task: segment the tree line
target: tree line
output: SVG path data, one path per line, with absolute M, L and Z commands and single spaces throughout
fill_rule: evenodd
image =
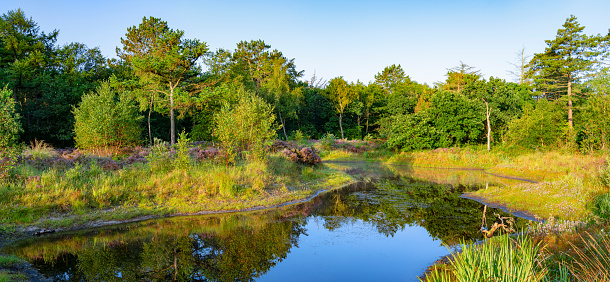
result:
M 554 39 L 546 40 L 547 48 L 530 59 L 521 52 L 517 83 L 491 77 L 487 79 L 475 68 L 464 63 L 447 70 L 446 79 L 431 86 L 413 81 L 400 65 L 391 65 L 379 72 L 371 83 L 349 82 L 342 77 L 325 80 L 314 75 L 308 80 L 292 59 L 260 40 L 240 41 L 233 50 L 219 49 L 212 52 L 203 40 L 185 38 L 183 31 L 170 28 L 168 23 L 158 18 L 146 17 L 137 25 L 129 27 L 116 50 L 117 59 L 105 58 L 98 48 L 90 48 L 81 43 L 57 44 L 58 31 L 42 32 L 35 21 L 18 8 L 0 16 L 0 94 L 1 146 L 39 139 L 60 147 L 75 146 L 83 148 L 150 145 L 155 138 L 176 143 L 176 132 L 188 132 L 193 140 L 235 141 L 237 134 L 261 135 L 263 139 L 305 137 L 319 139 L 328 134 L 351 139 L 385 139 L 388 147 L 400 150 L 415 150 L 468 145 L 517 146 L 535 149 L 564 146 L 589 151 L 608 149 L 610 138 L 610 76 L 607 63 L 610 35 L 587 35 L 574 16 L 568 17 Z

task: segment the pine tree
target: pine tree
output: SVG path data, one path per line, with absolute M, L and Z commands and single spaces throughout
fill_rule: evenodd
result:
M 586 75 L 595 69 L 600 57 L 606 55 L 601 48 L 608 40 L 608 36 L 588 36 L 583 33 L 584 27 L 578 23 L 576 17 L 572 15 L 565 22 L 562 28 L 558 30 L 555 40 L 546 40 L 547 47 L 543 53 L 535 54 L 529 65 L 530 71 L 534 78 L 535 85 L 537 90 L 543 93 L 543 96 L 551 100 L 561 98 L 567 99 L 568 113 L 568 120 L 570 131 L 573 131 L 573 84 Z

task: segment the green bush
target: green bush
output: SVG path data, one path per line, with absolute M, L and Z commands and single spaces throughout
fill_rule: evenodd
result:
M 157 138 L 154 138 L 153 145 L 150 149 L 149 153 L 146 157 L 148 164 L 150 168 L 153 172 L 163 172 L 169 170 L 172 164 L 170 152 L 169 148 L 169 143 L 161 140 Z
M 535 107 L 531 107 L 525 106 L 524 113 L 520 118 L 509 123 L 508 130 L 506 137 L 509 143 L 523 147 L 532 148 L 552 147 L 560 144 L 565 134 L 567 127 L 566 119 L 564 117 L 564 110 L 558 105 L 545 99 L 540 99 L 535 105 Z
M 18 136 L 22 129 L 21 125 L 19 121 L 20 117 L 15 108 L 15 102 L 13 98 L 12 91 L 4 87 L 0 92 L 0 149 L 4 149 L 16 145 L 19 136 Z
M 439 138 L 439 134 L 427 112 L 423 111 L 414 114 L 392 117 L 392 121 L 389 126 L 387 141 L 387 146 L 393 148 L 399 148 L 404 151 L 426 149 L 436 149 Z
M 92 148 L 105 148 L 134 146 L 140 143 L 142 128 L 140 122 L 143 117 L 138 113 L 138 109 L 132 100 L 126 92 L 114 90 L 108 82 L 104 82 L 95 92 L 85 95 L 78 107 L 73 110 L 75 118 L 75 140 L 78 147 L 87 149 Z
M 327 150 L 328 150 L 332 149 L 335 143 L 336 137 L 334 134 L 330 133 L 326 133 L 320 140 L 320 142 L 323 148 Z
M 295 141 L 300 144 L 302 144 L 305 140 L 307 138 L 303 132 L 299 129 L 298 129 L 292 133 L 291 139 Z
M 381 132 L 388 137 L 387 145 L 404 151 L 457 146 L 481 143 L 485 135 L 484 116 L 484 104 L 476 100 L 472 100 L 460 94 L 447 91 L 440 91 L 432 96 L 430 105 L 428 109 L 411 114 L 409 113 L 386 117 L 381 121 L 382 127 Z
M 276 132 L 279 128 L 275 122 L 275 117 L 272 107 L 261 98 L 253 95 L 249 93 L 245 93 L 240 99 L 238 103 L 233 105 L 226 104 L 214 118 L 216 126 L 214 130 L 214 135 L 222 143 L 223 147 L 226 151 L 227 163 L 232 163 L 238 158 L 244 158 L 248 152 L 247 156 L 257 159 L 263 158 L 264 154 L 264 146 L 265 142 L 275 138 Z
M 598 196 L 597 196 L 595 200 L 594 201 L 593 213 L 597 216 L 604 219 L 610 219 L 610 194 L 603 194 Z
M 188 153 L 188 144 L 192 141 L 188 138 L 188 134 L 183 131 L 183 132 L 179 134 L 179 138 L 176 147 L 176 154 L 175 158 L 173 162 L 175 168 L 180 169 L 185 169 L 189 167 L 191 161 L 190 157 Z

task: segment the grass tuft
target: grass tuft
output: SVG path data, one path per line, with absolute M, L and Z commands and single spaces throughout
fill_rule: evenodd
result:
M 543 281 L 546 274 L 546 269 L 541 262 L 541 256 L 538 254 L 541 248 L 539 244 L 534 244 L 530 238 L 523 236 L 514 239 L 506 235 L 502 235 L 486 241 L 479 245 L 462 243 L 460 253 L 452 252 L 449 265 L 439 266 L 435 267 L 431 272 L 426 275 L 425 281 L 458 281 L 462 282 L 495 281 Z

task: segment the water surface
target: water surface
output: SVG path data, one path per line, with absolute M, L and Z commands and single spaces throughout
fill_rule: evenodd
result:
M 308 202 L 265 211 L 160 219 L 111 227 L 57 234 L 24 240 L 2 250 L 30 261 L 44 275 L 59 281 L 160 281 L 168 280 L 191 281 L 415 281 L 430 264 L 449 253 L 449 249 L 463 240 L 483 240 L 480 231 L 484 206 L 477 202 L 459 197 L 462 193 L 484 188 L 489 185 L 501 185 L 502 180 L 478 171 L 423 169 L 404 166 L 388 166 L 369 164 L 331 163 L 360 178 L 364 181 L 339 190 L 326 193 Z M 499 210 L 487 208 L 487 226 L 491 225 L 496 215 L 511 216 Z M 517 219 L 516 228 L 526 225 L 527 220 Z

